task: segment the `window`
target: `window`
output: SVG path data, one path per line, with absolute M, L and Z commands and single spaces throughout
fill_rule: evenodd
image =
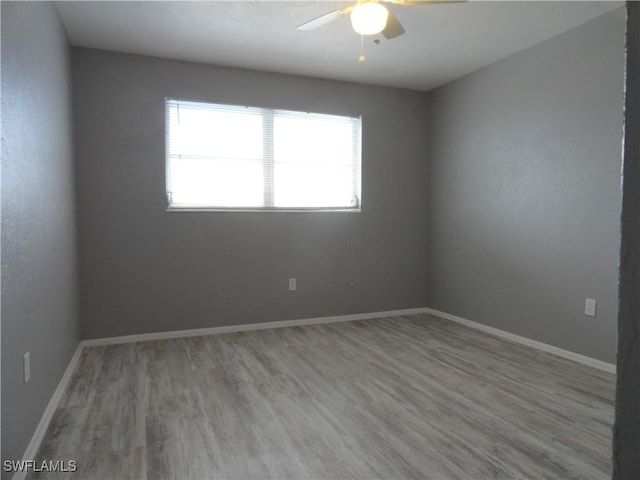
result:
M 315 210 L 360 211 L 360 183 L 361 119 L 357 118 L 282 110 L 166 99 L 167 195 L 169 209 L 240 210 Z

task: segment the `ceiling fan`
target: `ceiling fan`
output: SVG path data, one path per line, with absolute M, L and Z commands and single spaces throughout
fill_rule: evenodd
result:
M 359 0 L 353 5 L 332 11 L 302 24 L 296 28 L 304 31 L 311 30 L 334 21 L 343 15 L 350 14 L 351 21 L 353 29 L 358 33 L 362 35 L 370 35 L 381 33 L 388 39 L 392 39 L 401 35 L 406 32 L 403 27 L 397 19 L 381 2 L 404 6 L 411 6 L 426 5 L 444 3 L 462 3 L 468 0 Z

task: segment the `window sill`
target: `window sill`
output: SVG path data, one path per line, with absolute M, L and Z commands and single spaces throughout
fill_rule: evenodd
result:
M 167 213 L 183 213 L 206 212 L 240 213 L 361 213 L 361 208 L 231 208 L 209 207 L 181 207 L 169 206 L 165 209 Z

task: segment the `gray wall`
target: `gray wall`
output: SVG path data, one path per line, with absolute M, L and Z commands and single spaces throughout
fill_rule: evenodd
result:
M 614 364 L 616 347 L 617 279 L 619 240 L 623 68 L 624 64 L 624 8 L 619 9 L 429 93 L 431 119 L 429 157 L 428 305 L 434 308 Z M 584 317 L 585 297 L 598 299 L 598 318 Z
M 73 59 L 79 218 L 80 272 L 84 338 L 89 338 L 397 309 L 423 306 L 426 293 L 426 150 L 426 94 L 409 91 L 226 68 L 85 49 L 73 49 Z M 363 116 L 363 213 L 165 213 L 164 97 L 270 106 L 288 109 Z M 298 292 L 288 293 L 288 277 L 298 278 Z
M 619 330 L 617 369 L 616 413 L 613 434 L 614 456 L 614 480 L 640 479 L 640 297 L 640 134 L 640 51 L 640 2 L 627 2 L 627 40 L 625 118 L 624 162 L 623 173 L 622 242 L 621 249 Z
M 3 2 L 1 6 L 2 34 L 1 68 L 2 108 L 2 236 L 2 327 L 2 459 L 20 459 L 79 341 L 77 294 L 72 134 L 71 117 L 70 48 L 53 4 Z M 23 385 L 21 356 L 28 351 L 31 355 L 31 381 Z M 2 478 L 7 476 L 3 469 Z

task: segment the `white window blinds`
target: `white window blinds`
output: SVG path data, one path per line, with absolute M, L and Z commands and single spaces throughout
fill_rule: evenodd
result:
M 294 210 L 338 210 L 359 211 L 361 202 L 360 190 L 361 180 L 361 119 L 357 118 L 283 110 L 205 103 L 168 99 L 166 103 L 167 193 L 169 209 Z

